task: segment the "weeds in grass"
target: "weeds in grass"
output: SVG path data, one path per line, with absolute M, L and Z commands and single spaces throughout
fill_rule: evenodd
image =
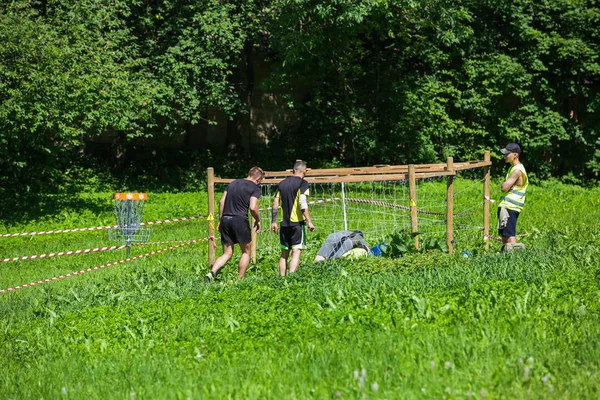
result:
M 519 223 L 525 233 L 537 225 L 539 232 L 526 238 L 528 250 L 507 254 L 477 252 L 477 242 L 467 242 L 473 257 L 451 256 L 440 251 L 410 252 L 399 258 L 372 257 L 359 260 L 331 260 L 311 265 L 315 249 L 308 251 L 297 274 L 282 278 L 276 275 L 277 252 L 263 252 L 244 280 L 239 282 L 233 259 L 215 284 L 204 283 L 206 248 L 197 245 L 70 279 L 0 295 L 0 352 L 4 364 L 0 372 L 0 398 L 330 398 L 590 398 L 600 391 L 599 313 L 600 309 L 599 229 L 574 229 L 589 224 L 591 216 L 549 208 L 532 200 Z M 85 256 L 0 265 L 0 281 L 5 287 L 106 262 L 106 254 L 90 254 Z M 9 254 L 22 255 L 40 249 L 65 249 L 72 241 L 66 238 L 12 238 L 0 245 Z M 160 239 L 197 238 L 203 231 L 202 222 L 184 224 L 175 230 L 163 225 L 151 232 Z M 570 190 L 568 204 L 584 204 L 596 190 Z M 176 213 L 203 214 L 188 194 Z M 84 213 L 83 219 L 60 217 L 84 227 L 102 217 Z M 159 210 L 148 209 L 153 218 L 171 217 L 166 208 Z M 77 239 L 91 243 L 104 236 L 92 232 Z M 29 222 L 28 228 L 47 229 L 46 222 Z M 174 205 L 178 195 L 162 195 L 166 204 Z M 548 198 L 557 197 L 549 188 Z

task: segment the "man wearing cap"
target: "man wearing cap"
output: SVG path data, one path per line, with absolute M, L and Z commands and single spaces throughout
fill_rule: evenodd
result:
M 521 147 L 515 143 L 510 143 L 500 150 L 504 157 L 504 160 L 511 165 L 501 186 L 501 190 L 505 195 L 501 197 L 498 210 L 498 232 L 501 237 L 503 245 L 502 251 L 510 250 L 515 247 L 516 241 L 516 230 L 517 220 L 524 205 L 526 191 L 529 183 L 526 171 L 519 159 L 521 152 Z

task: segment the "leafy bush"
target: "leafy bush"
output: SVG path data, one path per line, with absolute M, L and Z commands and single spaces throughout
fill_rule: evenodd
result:
M 418 232 L 409 233 L 408 231 L 402 230 L 389 236 L 382 246 L 382 255 L 393 258 L 401 257 L 407 254 L 435 250 L 443 252 L 448 252 L 447 244 L 443 238 L 429 237 L 421 238 L 422 234 Z M 419 237 L 419 243 L 418 247 L 415 247 L 415 238 Z

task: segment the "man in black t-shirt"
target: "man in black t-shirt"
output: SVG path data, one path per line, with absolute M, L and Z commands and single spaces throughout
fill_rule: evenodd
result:
M 279 271 L 281 276 L 285 276 L 287 268 L 287 262 L 291 250 L 292 256 L 289 265 L 289 273 L 294 273 L 298 267 L 300 259 L 301 250 L 305 248 L 306 225 L 311 233 L 315 228 L 311 220 L 308 210 L 308 206 L 306 197 L 309 195 L 309 183 L 303 179 L 306 172 L 306 163 L 298 159 L 294 166 L 293 176 L 286 178 L 279 183 L 272 207 L 272 219 L 271 228 L 276 234 L 278 229 L 277 224 L 277 215 L 280 202 L 282 210 L 282 218 L 280 224 L 280 241 L 281 255 L 279 261 Z
M 251 246 L 251 231 L 248 219 L 248 210 L 252 215 L 255 221 L 255 229 L 260 230 L 260 216 L 258 210 L 258 198 L 262 197 L 259 185 L 264 176 L 264 171 L 258 167 L 252 167 L 249 172 L 247 178 L 234 180 L 227 187 L 219 203 L 219 213 L 220 219 L 217 229 L 220 233 L 223 253 L 215 262 L 211 270 L 205 277 L 205 281 L 212 281 L 218 272 L 232 257 L 234 244 L 238 243 L 242 252 L 238 267 L 238 277 L 242 280 L 249 265 Z

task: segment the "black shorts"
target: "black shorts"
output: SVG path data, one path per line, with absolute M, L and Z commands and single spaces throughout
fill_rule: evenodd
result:
M 220 221 L 219 231 L 221 236 L 221 243 L 224 244 L 249 243 L 252 241 L 251 232 L 248 219 L 240 216 L 223 216 Z
M 305 240 L 306 236 L 305 225 L 295 225 L 297 226 L 280 227 L 280 248 L 284 250 L 297 249 L 306 249 Z
M 499 236 L 504 237 L 516 237 L 516 230 L 517 220 L 520 214 L 518 211 L 507 209 L 509 216 L 505 229 L 499 229 L 498 232 Z M 498 213 L 497 211 L 498 217 L 500 212 L 500 208 L 498 208 Z

